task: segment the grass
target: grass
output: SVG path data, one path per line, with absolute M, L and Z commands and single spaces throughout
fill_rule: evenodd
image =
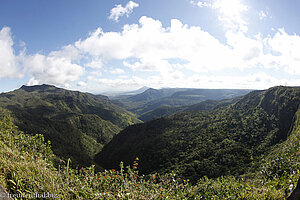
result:
M 23 194 L 46 193 L 53 194 L 58 199 L 283 199 L 290 193 L 289 188 L 291 184 L 295 185 L 300 174 L 299 172 L 300 126 L 295 126 L 294 130 L 288 140 L 276 147 L 269 156 L 265 158 L 254 171 L 239 177 L 228 176 L 214 179 L 202 178 L 195 184 L 191 184 L 188 179 L 184 180 L 173 172 L 165 174 L 153 174 L 146 176 L 139 174 L 138 170 L 139 166 L 138 157 L 131 167 L 125 167 L 120 162 L 120 170 L 108 170 L 101 172 L 96 172 L 94 166 L 77 169 L 73 169 L 71 160 L 61 161 L 60 167 L 55 168 L 53 164 L 55 157 L 51 150 L 51 143 L 45 142 L 42 135 L 30 136 L 19 131 L 14 125 L 13 120 L 7 111 L 1 109 L 0 114 L 0 184 L 11 194 Z M 300 124 L 297 120 L 295 124 Z

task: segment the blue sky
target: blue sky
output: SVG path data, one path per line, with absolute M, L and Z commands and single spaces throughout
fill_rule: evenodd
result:
M 229 0 L 132 0 L 109 1 L 101 0 L 28 0 L 24 1 L 12 0 L 0 0 L 0 92 L 10 91 L 23 85 L 50 84 L 74 90 L 86 91 L 95 93 L 132 90 L 145 86 L 157 88 L 168 87 L 223 88 L 240 88 L 263 89 L 277 85 L 300 85 L 300 26 L 298 26 L 300 2 L 296 0 Z

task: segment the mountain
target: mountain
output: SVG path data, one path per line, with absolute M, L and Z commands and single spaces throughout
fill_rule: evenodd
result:
M 233 173 L 226 176 L 211 179 L 206 177 L 191 181 L 181 176 L 176 171 L 169 173 L 159 173 L 155 170 L 152 174 L 146 175 L 141 173 L 140 168 L 144 160 L 134 158 L 133 166 L 124 168 L 124 164 L 120 162 L 121 170 L 115 170 L 95 171 L 94 166 L 77 169 L 72 167 L 73 163 L 69 160 L 65 163 L 61 162 L 58 169 L 54 163 L 55 156 L 52 152 L 51 144 L 45 141 L 43 135 L 37 134 L 23 133 L 13 123 L 17 120 L 12 117 L 10 112 L 0 107 L 0 168 L 1 174 L 0 187 L 10 194 L 28 194 L 36 198 L 39 194 L 39 198 L 70 199 L 184 199 L 296 199 L 299 187 L 300 164 L 300 110 L 298 109 L 292 119 L 287 132 L 287 139 L 272 146 L 258 158 L 254 155 L 250 157 L 251 163 L 247 171 L 239 176 Z M 243 97 L 229 105 L 233 109 L 248 108 L 259 105 L 275 115 L 274 119 L 278 116 L 290 117 L 284 111 L 294 112 L 294 105 L 298 104 L 299 92 L 276 90 L 272 90 L 262 94 L 254 93 L 247 98 Z M 221 150 L 227 151 L 231 141 L 226 140 Z M 195 168 L 189 167 L 186 171 L 193 173 Z M 214 172 L 215 166 L 206 165 Z M 229 159 L 228 155 L 224 154 L 223 160 Z M 237 167 L 244 165 L 241 161 Z M 199 110 L 204 107 L 198 105 Z M 161 149 L 165 151 L 166 147 Z M 281 128 L 286 129 L 283 125 Z
M 206 100 L 212 100 L 231 99 L 240 96 L 242 96 L 250 92 L 251 90 L 224 89 L 200 89 L 178 88 L 165 88 L 157 90 L 151 88 L 140 94 L 127 96 L 121 96 L 113 98 L 115 104 L 124 108 L 138 115 L 142 121 L 145 117 L 143 116 L 149 112 L 160 113 L 160 109 L 166 111 L 167 106 L 172 110 L 178 110 L 172 107 L 178 107 L 190 105 L 199 103 Z M 153 119 L 160 115 L 154 115 L 153 118 L 149 118 L 150 115 L 148 115 L 146 120 Z
M 206 111 L 188 111 L 176 114 L 168 117 L 156 119 L 142 124 L 133 125 L 126 128 L 117 135 L 104 147 L 100 153 L 95 156 L 95 161 L 105 168 L 117 168 L 121 160 L 124 161 L 125 165 L 132 163 L 137 156 L 139 159 L 139 171 L 146 174 L 157 172 L 165 173 L 173 170 L 179 172 L 183 177 L 190 178 L 193 182 L 204 176 L 211 177 L 218 177 L 228 175 L 236 175 L 246 173 L 253 168 L 253 162 L 257 162 L 277 145 L 283 142 L 287 138 L 291 131 L 296 118 L 295 114 L 300 104 L 300 88 L 286 87 L 275 87 L 262 91 L 253 91 L 234 102 L 229 105 Z
M 167 94 L 166 95 L 163 91 L 150 88 L 148 89 L 142 93 L 132 96 L 128 98 L 127 99 L 127 100 L 135 102 L 147 101 L 161 98 L 166 96 Z
M 146 86 L 145 86 L 143 87 L 142 87 L 138 89 L 133 91 L 123 92 L 109 92 L 101 93 L 106 96 L 111 97 L 113 98 L 119 96 L 117 97 L 123 96 L 136 95 L 141 93 L 147 90 L 148 89 L 150 88 Z
M 0 94 L 0 106 L 11 111 L 16 120 L 16 124 L 22 131 L 34 134 L 39 133 L 44 135 L 45 139 L 51 141 L 54 153 L 64 160 L 70 158 L 74 164 L 85 165 L 91 164 L 94 155 L 100 151 L 102 147 L 106 144 L 123 128 L 129 125 L 140 122 L 133 114 L 115 105 L 105 96 L 66 90 L 49 85 L 39 85 L 35 86 L 24 86 L 14 91 Z
M 163 98 L 169 96 L 170 96 L 178 91 L 183 90 L 185 89 L 179 88 L 165 88 L 157 90 L 157 89 L 150 88 L 148 89 L 142 93 L 128 97 L 126 100 L 128 101 L 135 102 L 145 102 L 154 100 Z
M 173 114 L 180 112 L 195 111 L 200 111 L 211 110 L 224 106 L 231 104 L 236 101 L 237 101 L 242 97 L 237 97 L 232 99 L 216 100 L 206 100 L 199 103 L 187 106 L 170 106 L 164 105 L 157 108 L 153 110 L 151 110 L 140 115 L 139 118 L 140 119 L 145 122 L 155 119 L 172 115 Z
M 29 134 L 25 134 L 14 125 L 14 119 L 7 110 L 0 108 L 0 169 L 1 173 L 0 184 L 0 190 L 1 199 L 11 199 L 12 196 L 16 198 L 26 195 L 35 199 L 149 199 L 279 199 L 298 200 L 297 196 L 299 192 L 300 160 L 299 152 L 300 144 L 300 110 L 297 111 L 293 128 L 287 140 L 277 145 L 267 154 L 260 158 L 259 163 L 250 163 L 255 167 L 253 172 L 244 174 L 240 176 L 224 176 L 212 179 L 206 177 L 199 179 L 196 183 L 192 184 L 188 179 L 184 179 L 174 172 L 163 174 L 155 172 L 149 175 L 139 174 L 139 160 L 135 159 L 133 166 L 124 168 L 124 165 L 120 162 L 121 170 L 115 170 L 95 171 L 94 165 L 78 169 L 72 167 L 72 162 L 60 163 L 59 168 L 55 167 L 53 160 L 55 157 L 51 149 L 51 144 L 45 141 L 44 137 L 39 134 L 33 135 Z M 5 191 L 1 191 L 2 187 Z
M 171 95 L 178 91 L 187 90 L 183 88 L 165 88 L 159 89 L 147 88 L 147 89 L 139 93 L 135 94 L 120 95 L 115 97 L 112 97 L 112 99 L 117 101 L 118 100 L 124 103 L 126 107 L 127 103 L 130 107 L 131 105 L 131 104 L 135 105 L 140 105 L 140 103 L 144 103 L 143 104 L 150 101 L 163 98 Z
M 131 94 L 131 95 L 135 94 L 139 94 L 147 90 L 148 89 L 150 88 L 146 86 L 145 86 L 143 87 L 142 87 L 136 90 L 125 93 L 129 95 Z

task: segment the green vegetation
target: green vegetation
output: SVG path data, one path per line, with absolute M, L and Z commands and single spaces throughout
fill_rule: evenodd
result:
M 229 105 L 235 102 L 241 98 L 242 97 L 237 97 L 232 99 L 218 100 L 209 100 L 203 101 L 199 103 L 187 106 L 175 106 L 175 107 L 167 105 L 165 106 L 161 106 L 153 110 L 151 110 L 147 112 L 140 115 L 139 118 L 140 119 L 145 122 L 150 121 L 150 120 L 169 116 L 176 113 L 194 111 L 192 112 L 199 111 L 212 110 L 224 106 Z
M 128 95 L 124 96 L 114 97 L 114 103 L 138 115 L 140 120 L 146 121 L 171 114 L 181 111 L 185 110 L 188 105 L 196 104 L 208 100 L 214 100 L 231 99 L 240 96 L 244 95 L 250 92 L 252 90 L 243 90 L 221 89 L 199 89 L 177 88 L 166 88 L 157 90 L 150 88 L 140 94 L 134 95 Z M 207 104 L 211 104 L 208 101 Z
M 55 157 L 50 148 L 50 143 L 45 143 L 42 135 L 36 135 L 32 136 L 24 133 L 18 130 L 8 112 L 8 111 L 0 109 L 0 185 L 4 187 L 10 194 L 32 194 L 36 193 L 40 194 L 44 193 L 54 195 L 56 199 L 284 199 L 289 193 L 288 189 L 291 184 L 295 184 L 299 177 L 300 163 L 299 149 L 300 147 L 300 112 L 298 112 L 293 130 L 287 140 L 280 144 L 274 146 L 272 150 L 257 167 L 255 172 L 248 173 L 238 177 L 227 176 L 214 179 L 209 179 L 205 177 L 198 180 L 195 184 L 191 184 L 188 179 L 182 179 L 173 172 L 162 175 L 156 173 L 145 176 L 140 174 L 138 170 L 142 161 L 137 159 L 133 163 L 132 167 L 128 167 L 124 168 L 122 162 L 120 165 L 120 170 L 111 170 L 96 173 L 93 166 L 79 169 L 80 170 L 70 168 L 70 161 L 56 169 L 53 165 L 53 158 Z
M 0 94 L 0 106 L 10 110 L 16 120 L 16 124 L 20 129 L 26 133 L 36 134 L 38 133 L 43 135 L 45 139 L 51 141 L 54 153 L 60 158 L 66 160 L 70 157 L 74 166 L 78 165 L 85 166 L 92 164 L 94 155 L 98 153 L 102 148 L 106 144 L 123 128 L 131 124 L 141 122 L 133 114 L 115 105 L 105 96 L 66 90 L 47 85 L 31 86 L 23 86 L 17 90 L 10 92 Z
M 139 124 L 128 127 L 113 138 L 111 142 L 107 144 L 95 158 L 98 163 L 105 168 L 117 168 L 121 160 L 127 165 L 131 163 L 138 156 L 141 160 L 139 168 L 142 173 L 148 174 L 156 172 L 165 173 L 173 170 L 176 171 L 185 178 L 189 178 L 194 183 L 201 178 L 205 176 L 212 178 L 233 175 L 235 176 L 257 170 L 254 164 L 259 162 L 265 156 L 278 144 L 286 140 L 289 131 L 293 123 L 293 119 L 300 103 L 300 88 L 275 87 L 265 91 L 255 91 L 245 96 L 234 103 L 227 106 L 208 111 L 201 111 L 179 113 L 169 117 L 150 121 L 143 124 Z

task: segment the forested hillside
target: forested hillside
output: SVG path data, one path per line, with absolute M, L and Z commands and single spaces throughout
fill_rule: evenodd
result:
M 245 90 L 223 89 L 200 89 L 178 88 L 171 88 L 155 89 L 149 88 L 149 89 L 140 94 L 135 95 L 123 96 L 116 97 L 112 98 L 116 104 L 138 115 L 140 120 L 147 121 L 159 117 L 173 113 L 177 112 L 179 110 L 183 110 L 186 108 L 178 108 L 181 107 L 199 103 L 208 100 L 214 100 L 231 99 L 240 96 L 244 95 L 250 92 L 252 90 Z
M 224 106 L 231 104 L 236 101 L 237 101 L 242 97 L 237 97 L 232 99 L 216 100 L 206 100 L 199 103 L 187 106 L 171 106 L 169 105 L 161 106 L 153 110 L 151 110 L 140 115 L 139 118 L 140 119 L 145 122 L 150 121 L 150 120 L 159 118 L 169 116 L 176 113 L 181 112 L 196 111 L 200 111 L 211 110 Z
M 300 88 L 284 87 L 276 87 L 263 91 L 254 91 L 243 97 L 230 105 L 207 111 L 194 111 L 179 113 L 169 117 L 157 119 L 146 123 L 130 126 L 114 137 L 112 141 L 104 147 L 100 153 L 96 156 L 96 161 L 105 168 L 117 168 L 121 160 L 127 164 L 132 163 L 135 157 L 139 157 L 141 161 L 139 167 L 140 171 L 147 174 L 155 172 L 160 172 L 164 173 L 173 170 L 177 171 L 183 176 L 190 179 L 195 182 L 200 178 L 204 176 L 213 177 L 218 177 L 228 175 L 237 175 L 245 173 L 252 170 L 253 163 L 257 162 L 270 151 L 275 146 L 286 140 L 292 127 L 295 119 L 295 115 L 300 103 Z
M 121 162 L 119 171 L 114 169 L 103 172 L 99 172 L 95 171 L 94 166 L 78 169 L 72 169 L 70 161 L 63 163 L 57 168 L 53 164 L 54 155 L 51 150 L 51 145 L 46 143 L 42 135 L 35 135 L 25 134 L 17 129 L 9 112 L 0 108 L 0 184 L 8 193 L 25 197 L 30 195 L 34 199 L 38 198 L 52 199 L 176 199 L 181 200 L 186 199 L 283 199 L 287 197 L 295 187 L 300 174 L 300 157 L 299 153 L 300 143 L 300 114 L 299 109 L 296 114 L 293 129 L 286 141 L 272 147 L 270 153 L 266 154 L 257 162 L 253 162 L 252 172 L 238 176 L 228 176 L 211 179 L 205 177 L 198 180 L 192 185 L 188 179 L 184 179 L 176 173 L 161 174 L 155 173 L 146 176 L 139 172 L 140 164 L 144 161 L 136 158 L 132 164 L 132 167 L 125 167 Z
M 90 165 L 94 155 L 100 151 L 102 147 L 106 144 L 123 128 L 129 125 L 141 122 L 133 114 L 111 103 L 107 97 L 100 95 L 95 95 L 62 89 L 48 85 L 39 85 L 37 86 L 24 86 L 14 91 L 0 94 L 0 106 L 11 111 L 16 120 L 16 124 L 22 131 L 34 134 L 38 133 L 44 135 L 45 139 L 51 141 L 53 150 L 56 155 L 65 160 L 71 157 L 73 164 L 86 165 Z

